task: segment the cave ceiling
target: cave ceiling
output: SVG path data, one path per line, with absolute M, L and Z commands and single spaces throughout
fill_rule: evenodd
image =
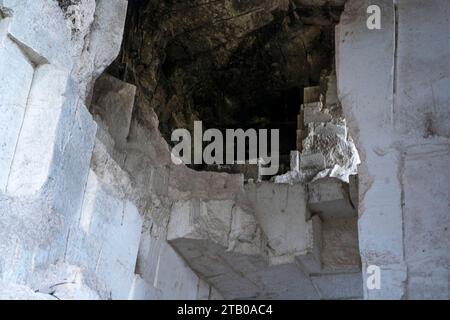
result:
M 109 70 L 114 75 L 137 86 L 137 92 L 134 117 L 144 125 L 150 121 L 152 109 L 159 118 L 160 132 L 169 140 L 173 128 L 193 128 L 193 120 L 202 120 L 206 128 L 273 128 L 286 124 L 295 127 L 295 119 L 302 97 L 303 87 L 319 84 L 322 72 L 330 72 L 333 67 L 334 26 L 338 21 L 344 1 L 272 0 L 232 0 L 186 1 L 130 0 L 125 33 L 121 53 Z

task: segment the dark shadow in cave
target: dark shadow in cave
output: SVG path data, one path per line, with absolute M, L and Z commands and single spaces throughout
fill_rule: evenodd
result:
M 206 3 L 198 1 L 154 1 L 130 0 L 125 34 L 121 55 L 108 71 L 114 75 L 137 86 L 137 92 L 134 116 L 144 125 L 148 120 L 149 108 L 154 110 L 160 120 L 160 131 L 170 145 L 171 132 L 178 127 L 192 130 L 194 120 L 202 120 L 204 128 L 231 129 L 280 129 L 280 172 L 285 172 L 289 163 L 289 152 L 296 149 L 297 117 L 303 98 L 303 87 L 320 85 L 321 74 L 330 72 L 333 66 L 334 48 L 334 26 L 337 22 L 341 7 L 326 6 L 320 7 L 305 7 L 292 0 L 287 7 L 270 0 L 254 1 L 215 1 Z M 205 165 L 193 166 L 198 170 L 218 170 Z

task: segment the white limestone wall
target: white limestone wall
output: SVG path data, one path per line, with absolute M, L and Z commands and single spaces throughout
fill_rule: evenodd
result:
M 449 300 L 449 268 L 450 256 L 448 251 L 450 219 L 450 172 L 448 168 L 450 161 L 450 97 L 448 89 L 450 84 L 450 37 L 448 31 L 450 27 L 450 2 L 443 0 L 420 1 L 412 0 L 379 0 L 373 1 L 349 0 L 336 33 L 339 97 L 344 107 L 352 134 L 356 141 L 363 163 L 360 169 L 359 241 L 364 272 L 369 264 L 381 266 L 381 290 L 368 290 L 365 285 L 365 298 L 412 299 L 436 298 Z M 382 30 L 368 30 L 366 26 L 367 7 L 374 4 L 382 8 Z
M 1 79 L 0 92 L 0 145 L 1 149 L 0 172 L 0 239 L 0 278 L 9 287 L 22 286 L 29 287 L 31 291 L 43 290 L 52 284 L 37 281 L 38 275 L 55 266 L 54 275 L 58 274 L 63 277 L 61 270 L 68 270 L 65 259 L 68 248 L 69 231 L 80 212 L 84 190 L 89 172 L 90 161 L 96 133 L 96 125 L 78 93 L 80 83 L 75 66 L 84 49 L 84 38 L 89 38 L 89 34 L 78 34 L 83 40 L 76 40 L 57 2 L 52 0 L 28 1 L 5 0 L 0 2 L 1 21 L 0 74 Z M 123 28 L 125 12 L 118 10 L 111 15 L 108 23 Z M 119 49 L 118 45 L 102 52 L 114 59 Z M 104 70 L 92 64 L 91 73 Z M 92 24 L 95 19 L 83 17 L 85 23 Z M 126 1 L 116 1 L 122 4 L 122 10 L 126 10 Z M 105 16 L 98 9 L 97 16 Z M 121 40 L 121 33 L 113 35 Z M 85 281 L 78 279 L 80 286 Z M 73 269 L 72 274 L 79 273 Z M 46 291 L 49 296 L 53 293 Z
M 135 163 L 146 163 L 141 154 L 145 153 L 149 135 L 145 135 L 139 140 L 136 152 L 130 151 L 129 157 L 116 150 L 116 143 L 122 147 L 129 132 L 135 87 L 117 81 L 124 88 L 125 96 L 106 99 L 106 103 L 114 103 L 119 113 L 111 119 L 121 137 L 109 135 L 101 118 L 97 119 L 100 129 L 85 106 L 90 102 L 94 81 L 115 58 L 119 52 L 125 20 L 127 0 L 81 0 L 72 8 L 77 14 L 76 25 L 69 23 L 68 17 L 55 0 L 0 0 L 0 299 L 198 299 L 220 298 L 220 294 L 196 276 L 165 240 L 168 217 L 163 214 L 169 207 L 167 170 L 150 165 L 141 169 L 146 170 L 142 176 Z M 109 83 L 109 91 L 115 91 L 116 87 Z M 149 149 L 148 154 L 155 154 L 155 149 Z M 124 169 L 130 169 L 136 176 L 131 175 Z M 112 155 L 118 155 L 119 164 Z M 118 118 L 127 120 L 114 123 Z M 145 184 L 147 176 L 150 184 Z
M 172 171 L 169 148 L 159 132 L 157 122 L 153 128 L 144 128 L 131 118 L 136 87 L 105 74 L 100 77 L 95 86 L 91 109 L 99 125 L 97 145 L 94 151 L 91 167 L 118 202 L 125 198 L 134 203 L 142 218 L 142 226 L 137 229 L 126 231 L 139 236 L 136 255 L 134 261 L 134 278 L 129 295 L 129 299 L 216 299 L 222 297 L 216 290 L 197 276 L 180 256 L 167 242 L 167 232 L 171 209 L 178 195 L 175 189 L 171 189 L 169 177 L 178 178 Z M 173 181 L 173 187 L 178 188 L 180 184 Z M 189 172 L 184 167 L 179 169 L 184 173 Z
M 0 129 L 2 133 L 0 141 L 2 159 L 0 169 L 1 182 L 0 195 L 1 252 L 0 265 L 2 280 L 22 284 L 29 283 L 32 273 L 42 266 L 56 263 L 64 254 L 68 223 L 80 204 L 82 190 L 87 174 L 96 126 L 80 100 L 71 92 L 77 81 L 70 76 L 72 65 L 70 31 L 55 1 L 1 1 L 0 8 L 2 14 L 1 53 L 1 110 Z M 52 15 L 52 19 L 38 19 L 39 15 L 45 18 Z

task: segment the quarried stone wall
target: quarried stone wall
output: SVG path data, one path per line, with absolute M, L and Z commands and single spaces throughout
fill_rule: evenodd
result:
M 450 144 L 450 97 L 449 93 L 450 81 L 450 37 L 448 31 L 450 27 L 450 2 L 443 0 L 420 1 L 412 0 L 383 0 L 371 1 L 349 0 L 336 31 L 338 78 L 339 96 L 362 159 L 360 170 L 359 240 L 364 272 L 369 265 L 381 266 L 381 290 L 369 290 L 365 286 L 365 298 L 412 299 L 424 299 L 428 298 L 449 299 L 449 281 L 450 257 L 448 249 L 450 237 L 450 186 L 449 182 Z M 380 30 L 369 30 L 366 26 L 368 5 L 379 5 L 382 13 Z

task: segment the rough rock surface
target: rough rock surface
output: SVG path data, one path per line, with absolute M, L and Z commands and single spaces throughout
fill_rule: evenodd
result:
M 349 184 L 349 176 L 357 174 L 357 167 L 361 163 L 358 152 L 352 138 L 348 133 L 347 123 L 344 117 L 341 105 L 337 98 L 337 82 L 334 72 L 330 76 L 325 78 L 327 85 L 327 90 L 325 94 L 319 97 L 318 101 L 310 103 L 306 103 L 302 108 L 303 118 L 303 127 L 306 132 L 306 137 L 302 142 L 302 152 L 300 156 L 300 169 L 310 169 L 307 174 L 311 173 L 315 174 L 313 181 L 321 178 L 330 177 L 339 179 Z
M 92 82 L 118 54 L 122 37 L 127 2 L 118 0 L 112 6 L 110 1 L 75 1 L 69 5 L 54 0 L 24 1 L 5 0 L 0 2 L 0 96 L 1 122 L 0 155 L 0 239 L 0 272 L 2 281 L 2 293 L 14 295 L 10 290 L 17 290 L 17 297 L 41 298 L 45 297 L 67 299 L 85 298 L 90 299 L 100 297 L 92 283 L 87 284 L 83 280 L 91 277 L 87 270 L 67 263 L 68 241 L 71 230 L 76 230 L 95 138 L 96 126 L 85 105 L 85 98 L 92 89 Z M 79 15 L 73 21 L 69 18 L 71 5 Z M 108 39 L 108 45 L 101 44 Z
M 330 74 L 322 77 L 320 86 L 305 88 L 304 99 L 298 118 L 297 141 L 297 149 L 300 153 L 291 155 L 291 170 L 285 174 L 273 177 L 276 183 L 307 183 L 328 177 L 338 179 L 346 183 L 350 183 L 350 177 L 358 174 L 358 166 L 361 162 L 358 151 L 348 131 L 347 122 L 343 114 L 342 107 L 337 96 L 337 84 L 335 71 Z M 293 160 L 298 165 L 292 165 Z
M 184 51 L 203 58 L 188 59 L 187 66 L 215 61 L 217 67 L 235 52 L 243 52 L 264 37 L 264 28 L 277 26 L 292 31 L 302 21 L 301 33 L 326 34 L 335 9 L 321 9 L 314 5 L 324 1 L 228 1 L 215 6 L 157 2 L 133 1 L 138 8 L 154 9 L 160 19 L 143 23 L 153 24 L 149 35 L 137 33 L 144 44 L 133 41 L 147 56 L 149 65 L 135 65 L 133 49 L 121 57 L 127 70 L 140 81 L 151 81 L 137 87 L 106 75 L 100 78 L 94 91 L 93 82 L 115 58 L 119 51 L 127 4 L 125 0 L 108 1 L 0 0 L 0 299 L 130 299 L 311 298 L 335 299 L 350 298 L 431 298 L 448 299 L 449 256 L 448 165 L 449 160 L 448 91 L 448 1 L 432 0 L 426 8 L 417 0 L 381 1 L 387 23 L 381 32 L 369 32 L 365 26 L 367 1 L 349 0 L 337 31 L 337 66 L 338 93 L 352 134 L 364 160 L 358 178 L 352 176 L 348 185 L 333 177 L 318 179 L 305 186 L 264 182 L 244 185 L 242 175 L 194 171 L 171 163 L 169 147 L 159 128 L 171 128 L 168 114 L 141 103 L 147 98 L 176 106 L 180 97 L 191 99 L 185 92 L 177 98 L 172 94 L 185 85 Z M 345 137 L 345 127 L 329 118 L 336 117 L 325 101 L 328 112 L 313 110 L 302 119 L 313 123 L 313 135 L 333 129 L 334 135 Z M 381 266 L 381 290 L 368 290 L 364 285 L 368 265 Z M 321 155 L 311 142 L 305 146 L 315 151 L 303 167 L 317 160 L 327 169 L 327 158 L 339 163 L 339 151 Z M 322 67 L 322 61 L 311 47 L 309 67 Z M 271 45 L 290 46 L 278 38 L 262 42 Z M 288 55 L 281 66 L 271 66 L 277 71 L 291 65 Z M 183 24 L 181 11 L 193 12 Z M 318 102 L 305 93 L 305 104 Z M 303 165 L 299 158 L 291 166 L 297 170 Z M 219 45 L 229 37 L 231 49 Z M 295 72 L 278 84 L 295 80 Z M 207 23 L 219 16 L 218 25 Z M 237 70 L 250 70 L 237 63 Z M 136 90 L 139 102 L 133 107 Z M 196 27 L 185 31 L 183 26 Z M 161 126 L 155 111 L 161 116 Z
M 187 283 L 197 284 L 200 280 L 185 267 L 183 260 L 203 279 L 227 298 L 317 298 L 321 297 L 356 298 L 361 296 L 361 289 L 356 280 L 360 278 L 358 250 L 354 250 L 340 257 L 340 261 L 332 257 L 322 259 L 320 251 L 322 234 L 320 229 L 321 219 L 317 216 L 312 218 L 306 207 L 307 195 L 303 186 L 276 185 L 271 183 L 255 184 L 244 186 L 243 176 L 223 173 L 199 172 L 172 163 L 168 145 L 159 132 L 156 115 L 150 126 L 143 127 L 136 120 L 124 121 L 132 111 L 129 106 L 130 94 L 135 91 L 131 86 L 109 76 L 102 76 L 97 83 L 92 108 L 100 127 L 97 144 L 91 166 L 105 184 L 123 190 L 114 197 L 132 199 L 144 218 L 136 268 L 139 274 L 139 286 L 144 285 L 147 297 L 178 297 L 177 294 L 194 298 L 193 291 L 180 291 L 170 286 L 175 282 L 183 282 L 185 290 L 189 290 Z M 356 244 L 354 224 L 348 224 L 352 227 L 340 231 L 350 242 L 341 242 L 338 236 L 330 234 L 335 247 L 329 251 L 336 253 L 341 244 L 347 247 Z M 334 281 L 350 280 L 343 291 L 333 290 L 322 279 L 322 274 Z M 175 279 L 163 271 L 169 262 L 172 268 L 179 268 L 177 274 L 181 278 Z M 171 247 L 175 248 L 184 260 L 177 256 Z M 288 275 L 299 280 L 293 283 Z M 122 110 L 122 114 L 117 112 L 111 110 Z
M 378 1 L 383 13 L 383 28 L 375 33 L 367 29 L 365 10 L 373 1 L 349 0 L 337 31 L 337 68 L 339 95 L 351 132 L 362 158 L 362 163 L 359 173 L 359 240 L 364 276 L 369 265 L 378 265 L 381 269 L 382 285 L 380 290 L 364 290 L 365 299 L 449 299 L 449 274 L 450 258 L 448 248 L 450 241 L 449 178 L 450 147 L 449 104 L 450 66 L 447 61 L 450 54 L 449 39 L 449 23 L 450 6 L 447 0 L 430 0 L 425 7 L 419 0 Z
M 242 176 L 222 173 L 199 172 L 172 164 L 168 145 L 161 133 L 158 118 L 151 108 L 144 110 L 134 106 L 136 87 L 108 76 L 101 76 L 94 90 L 92 84 L 118 53 L 124 24 L 126 1 L 58 1 L 48 0 L 23 2 L 8 0 L 2 2 L 0 61 L 2 121 L 2 155 L 0 163 L 1 257 L 2 297 L 44 299 L 206 299 L 248 297 L 357 297 L 361 295 L 360 285 L 350 285 L 343 295 L 327 286 L 318 275 L 302 277 L 285 292 L 285 287 L 290 281 L 287 275 L 300 276 L 297 259 L 308 268 L 321 268 L 318 246 L 321 237 L 319 217 L 311 218 L 306 209 L 306 192 L 282 185 L 256 185 L 245 190 Z M 237 36 L 249 36 L 275 19 L 273 12 L 288 10 L 286 2 L 268 1 L 261 4 L 242 4 L 231 2 L 219 7 L 220 14 L 233 13 L 229 29 L 222 40 L 232 36 L 234 49 L 242 45 Z M 227 264 L 211 264 L 217 254 L 232 259 L 238 274 L 245 274 L 257 267 L 255 278 L 234 287 L 236 270 L 215 279 L 201 266 L 210 265 L 213 275 Z M 192 259 L 180 245 L 202 243 L 192 249 L 210 248 L 202 259 Z M 275 197 L 273 210 L 279 213 L 277 220 L 260 204 L 271 194 Z M 343 277 L 359 278 L 359 269 L 347 274 L 335 273 L 337 280 Z M 209 55 L 220 60 L 232 49 Z M 36 16 L 49 17 L 43 25 L 36 22 Z M 282 204 L 288 192 L 293 203 Z M 297 205 L 303 208 L 303 215 L 296 215 Z M 195 37 L 202 39 L 209 36 L 199 32 Z M 138 98 L 144 89 L 138 85 Z M 91 116 L 85 105 L 90 104 Z M 212 30 L 219 32 L 223 25 Z
M 262 128 L 266 127 L 279 128 L 281 123 L 292 122 L 298 112 L 303 87 L 318 84 L 322 69 L 331 69 L 333 46 L 333 25 L 337 22 L 342 3 L 332 2 L 328 7 L 305 6 L 299 1 L 278 0 L 248 1 L 227 0 L 223 1 L 130 1 L 126 34 L 121 53 L 109 71 L 117 77 L 137 86 L 135 115 L 144 126 L 149 125 L 152 109 L 159 118 L 161 132 L 168 142 L 173 128 L 193 128 L 193 120 L 203 120 L 205 128 L 228 128 L 243 127 Z M 295 143 L 295 124 L 281 129 L 282 154 L 288 154 Z

